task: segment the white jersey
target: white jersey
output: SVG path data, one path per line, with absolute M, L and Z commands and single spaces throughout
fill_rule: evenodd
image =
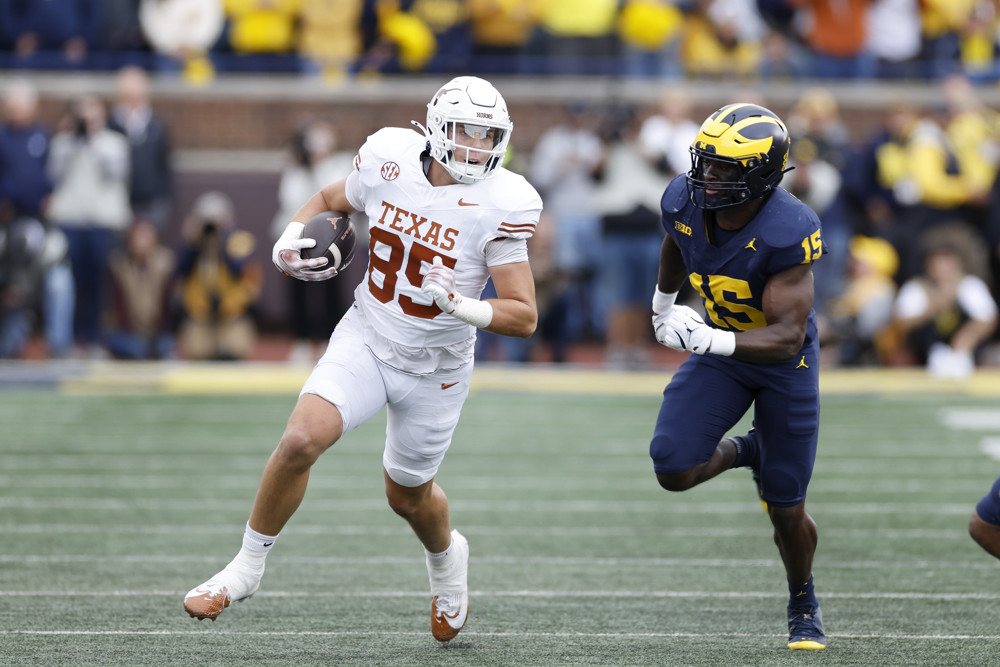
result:
M 421 158 L 427 139 L 417 131 L 401 128 L 385 128 L 370 136 L 354 160 L 355 171 L 347 178 L 346 194 L 351 206 L 369 217 L 370 249 L 368 274 L 354 295 L 368 325 L 391 345 L 372 347 L 378 358 L 414 372 L 427 372 L 443 360 L 433 349 L 442 347 L 448 357 L 471 358 L 476 328 L 440 311 L 430 295 L 420 290 L 422 278 L 437 256 L 455 271 L 457 291 L 467 297 L 479 298 L 489 277 L 487 247 L 492 240 L 507 238 L 527 240 L 536 230 L 543 202 L 533 187 L 522 177 L 500 167 L 493 176 L 475 183 L 433 187 L 424 174 Z

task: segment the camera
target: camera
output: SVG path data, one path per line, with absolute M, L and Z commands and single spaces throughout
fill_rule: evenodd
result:
M 200 235 L 202 239 L 206 239 L 218 235 L 219 229 L 217 223 L 213 220 L 209 219 L 204 221 L 202 225 Z

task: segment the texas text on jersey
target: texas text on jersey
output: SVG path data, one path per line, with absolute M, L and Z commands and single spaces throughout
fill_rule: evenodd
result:
M 370 220 L 370 255 L 368 277 L 356 290 L 356 299 L 374 329 L 385 338 L 412 346 L 445 346 L 474 337 L 476 328 L 443 313 L 421 287 L 421 278 L 436 256 L 455 270 L 456 288 L 464 295 L 479 298 L 488 279 L 488 265 L 502 263 L 487 257 L 490 242 L 499 239 L 527 240 L 535 231 L 542 206 L 540 196 L 524 178 L 501 167 L 489 179 L 434 188 L 426 179 L 422 158 L 425 154 L 426 138 L 413 130 L 387 127 L 371 135 L 359 151 L 355 170 L 347 180 L 347 194 L 352 206 L 367 213 Z

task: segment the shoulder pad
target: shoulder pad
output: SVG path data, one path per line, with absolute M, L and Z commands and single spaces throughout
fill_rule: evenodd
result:
M 688 193 L 686 175 L 682 174 L 673 178 L 668 185 L 661 199 L 661 208 L 664 212 L 673 213 L 677 213 L 686 207 L 690 201 Z
M 506 212 L 497 229 L 497 236 L 526 239 L 534 234 L 543 205 L 540 196 L 532 185 L 522 176 L 501 168 L 489 179 L 491 199 L 495 202 L 496 208 Z
M 410 154 L 415 150 L 418 155 L 424 148 L 426 144 L 426 138 L 414 130 L 403 128 L 383 128 L 369 136 L 355 158 L 354 167 L 359 170 L 364 167 L 373 165 L 366 165 L 369 158 L 381 165 L 382 160 L 391 159 Z
M 498 207 L 510 210 L 541 209 L 542 205 L 541 197 L 533 186 L 521 175 L 510 171 L 501 167 L 489 181 L 491 185 L 491 195 L 497 203 Z
M 761 227 L 762 240 L 768 245 L 775 248 L 782 248 L 801 245 L 803 239 L 820 228 L 820 221 L 816 213 L 808 206 L 783 189 L 777 188 L 757 215 L 764 217 Z

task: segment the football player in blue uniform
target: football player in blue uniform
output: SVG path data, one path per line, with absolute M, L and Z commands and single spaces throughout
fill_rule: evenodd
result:
M 812 565 L 818 530 L 804 503 L 816 455 L 819 415 L 818 367 L 819 351 L 813 301 L 812 263 L 823 255 L 820 220 L 810 208 L 779 187 L 791 144 L 786 126 L 772 111 L 753 104 L 730 104 L 714 112 L 703 124 L 691 147 L 692 170 L 670 182 L 661 200 L 662 223 L 667 233 L 662 246 L 657 286 L 653 298 L 653 323 L 657 341 L 673 349 L 692 352 L 667 386 L 649 450 L 660 486 L 670 491 L 685 491 L 733 467 L 750 467 L 774 529 L 774 538 L 786 570 L 790 594 L 788 608 L 789 649 L 824 649 L 826 641 L 819 605 L 813 589 Z M 686 280 L 703 300 L 707 317 L 674 301 Z M 724 437 L 753 405 L 754 427 L 746 436 Z
M 982 498 L 977 505 L 970 519 L 969 528 L 970 535 L 983 549 L 996 558 L 1000 558 L 1000 478 L 996 478 L 989 493 Z

